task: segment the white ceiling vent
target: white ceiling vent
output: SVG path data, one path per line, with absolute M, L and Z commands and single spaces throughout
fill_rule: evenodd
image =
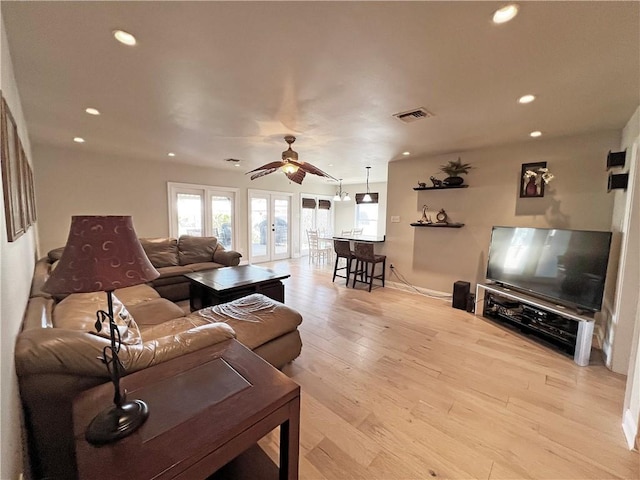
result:
M 433 113 L 428 112 L 425 108 L 421 107 L 416 109 L 399 113 L 393 114 L 393 116 L 404 123 L 411 123 L 421 119 L 428 118 L 433 116 Z

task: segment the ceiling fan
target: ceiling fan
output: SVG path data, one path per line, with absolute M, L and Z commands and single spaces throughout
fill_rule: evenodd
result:
M 307 173 L 329 178 L 337 181 L 337 179 L 309 163 L 298 161 L 298 153 L 292 150 L 291 144 L 295 142 L 296 137 L 288 134 L 284 139 L 290 147 L 282 153 L 282 160 L 268 163 L 251 171 L 247 172 L 247 174 L 253 173 L 251 180 L 270 174 L 276 171 L 280 168 L 287 177 L 292 181 L 296 183 L 301 184 Z

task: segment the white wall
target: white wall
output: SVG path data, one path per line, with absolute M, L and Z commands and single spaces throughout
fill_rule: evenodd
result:
M 15 340 L 20 328 L 22 319 L 29 294 L 36 254 L 36 228 L 32 227 L 23 235 L 14 242 L 8 242 L 5 223 L 4 197 L 0 191 L 0 386 L 0 436 L 1 440 L 0 453 L 0 479 L 17 479 L 19 474 L 23 471 L 21 433 L 21 412 L 14 365 L 14 354 Z M 27 157 L 31 160 L 31 149 L 26 129 L 18 90 L 16 84 L 3 21 L 0 11 L 0 87 L 18 127 L 18 131 Z
M 514 226 L 548 227 L 606 231 L 610 229 L 614 194 L 607 194 L 606 156 L 609 149 L 615 150 L 620 144 L 620 131 L 606 131 L 562 138 L 533 139 L 514 144 L 437 156 L 390 162 L 389 167 L 387 217 L 400 216 L 400 223 L 387 223 L 387 235 L 383 251 L 401 274 L 413 285 L 434 291 L 451 292 L 454 281 L 463 280 L 473 283 L 484 280 L 491 227 L 495 225 Z M 458 158 L 474 167 L 464 179 L 469 186 L 465 189 L 414 191 L 418 181 L 428 182 L 431 175 L 438 176 L 438 167 L 450 160 Z M 556 177 L 547 187 L 543 198 L 519 198 L 521 164 L 546 161 L 550 170 Z M 414 228 L 409 224 L 420 220 L 425 203 L 431 212 L 444 208 L 452 221 L 466 224 L 461 228 Z
M 167 182 L 174 182 L 239 188 L 237 200 L 240 214 L 239 250 L 248 260 L 246 214 L 249 189 L 295 193 L 292 203 L 292 216 L 299 215 L 299 196 L 301 192 L 331 195 L 335 194 L 335 185 L 324 183 L 314 183 L 306 178 L 302 186 L 291 182 L 279 172 L 251 181 L 244 167 L 239 171 L 182 165 L 171 161 L 154 162 L 109 156 L 89 150 L 86 145 L 73 144 L 66 148 L 34 145 L 35 174 L 35 184 L 39 205 L 39 228 L 41 250 L 44 254 L 51 249 L 65 245 L 72 215 L 132 215 L 137 234 L 141 237 L 169 236 L 167 193 Z M 292 242 L 295 255 L 299 246 L 299 232 L 292 228 Z

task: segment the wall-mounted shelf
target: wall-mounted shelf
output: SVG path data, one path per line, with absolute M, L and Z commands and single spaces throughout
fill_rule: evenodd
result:
M 463 185 L 442 186 L 440 187 L 415 187 L 412 189 L 416 191 L 429 190 L 440 190 L 453 189 L 468 188 L 468 185 L 463 184 Z
M 414 227 L 423 227 L 444 228 L 460 228 L 464 226 L 464 224 L 462 223 L 411 223 L 410 225 Z

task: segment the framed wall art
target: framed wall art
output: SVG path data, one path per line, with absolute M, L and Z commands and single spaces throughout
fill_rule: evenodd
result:
M 2 97 L 0 109 L 0 153 L 4 198 L 6 225 L 8 241 L 13 242 L 26 231 L 26 216 L 24 211 L 23 174 L 20 143 L 18 137 L 17 126 L 4 98 Z
M 520 179 L 520 198 L 527 198 L 544 197 L 544 193 L 545 181 L 543 181 L 542 173 L 546 170 L 547 162 L 538 162 L 536 163 L 532 163 L 522 164 Z

